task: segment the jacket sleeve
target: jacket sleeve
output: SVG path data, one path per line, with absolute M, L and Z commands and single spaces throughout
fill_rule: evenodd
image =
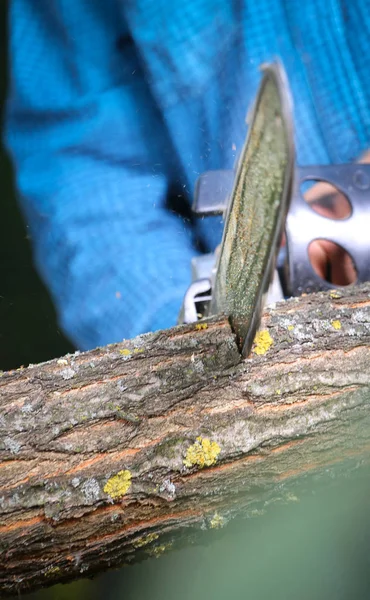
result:
M 20 201 L 31 230 L 36 265 L 52 294 L 58 313 L 61 327 L 80 349 L 87 349 L 174 324 L 190 274 L 190 258 L 194 254 L 191 232 L 181 219 L 165 209 L 171 151 L 160 116 L 151 97 L 131 39 L 113 0 L 13 0 L 10 6 L 10 80 L 6 115 L 5 142 L 12 157 Z

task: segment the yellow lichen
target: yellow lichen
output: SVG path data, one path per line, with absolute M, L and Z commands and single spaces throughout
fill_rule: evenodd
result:
M 338 299 L 341 298 L 341 294 L 340 294 L 335 290 L 334 290 L 330 292 L 330 297 L 334 299 Z
M 207 323 L 198 323 L 195 325 L 195 329 L 198 330 L 204 330 L 208 328 L 208 327 Z
M 185 459 L 183 461 L 184 465 L 188 468 L 195 466 L 202 468 L 213 465 L 216 461 L 221 449 L 217 443 L 206 438 L 200 436 L 196 438 L 195 443 L 190 446 L 187 450 Z
M 121 497 L 125 495 L 129 489 L 131 485 L 131 474 L 129 470 L 122 470 L 108 480 L 104 488 L 104 492 L 109 495 L 112 499 L 116 499 Z
M 144 352 L 144 349 L 142 348 L 134 348 L 134 349 L 133 353 L 136 354 Z
M 331 323 L 332 325 L 335 330 L 340 330 L 341 328 L 341 322 L 339 320 L 335 320 Z
M 148 551 L 147 551 L 149 555 L 158 558 L 164 553 L 172 547 L 173 543 L 174 542 L 168 542 L 170 543 L 158 545 L 148 549 Z
M 258 331 L 255 337 L 254 342 L 255 345 L 253 349 L 253 352 L 258 355 L 264 355 L 269 349 L 273 343 L 273 340 L 267 330 Z
M 62 358 L 61 358 L 57 360 L 57 364 L 60 365 L 68 365 L 68 361 L 66 359 Z
M 135 548 L 139 548 L 145 546 L 158 539 L 159 535 L 156 533 L 151 533 L 147 535 L 139 538 L 132 543 Z
M 54 575 L 60 572 L 60 567 L 56 566 L 49 566 L 44 573 L 45 578 L 46 577 L 49 577 Z
M 210 521 L 210 527 L 213 529 L 217 529 L 222 528 L 225 524 L 225 519 L 216 512 L 215 513 L 211 520 Z
M 287 331 L 291 331 L 294 330 L 294 325 L 288 325 L 287 329 L 289 330 Z
M 129 356 L 131 354 L 131 350 L 130 350 L 126 348 L 122 349 L 121 350 L 120 348 L 119 353 L 124 356 Z

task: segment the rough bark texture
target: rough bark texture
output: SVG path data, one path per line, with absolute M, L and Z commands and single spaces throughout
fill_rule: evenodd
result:
M 298 477 L 329 470 L 351 459 L 357 462 L 370 459 L 370 285 L 359 288 L 308 296 L 284 302 L 268 310 L 263 318 L 261 337 L 250 358 L 242 362 L 227 320 L 210 319 L 206 326 L 190 325 L 150 334 L 107 347 L 7 373 L 0 378 L 0 579 L 2 594 L 33 590 L 42 585 L 64 581 L 161 553 L 200 527 L 218 528 L 237 513 L 252 515 L 261 500 L 284 495 L 289 499 L 289 484 Z

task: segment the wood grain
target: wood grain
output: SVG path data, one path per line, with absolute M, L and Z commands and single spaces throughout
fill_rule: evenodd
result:
M 370 460 L 370 285 L 333 292 L 316 294 L 283 302 L 266 311 L 261 325 L 265 335 L 246 360 L 242 360 L 227 320 L 209 319 L 203 326 L 191 324 L 143 336 L 121 343 L 3 374 L 0 378 L 0 584 L 3 595 L 19 593 L 130 563 L 201 538 L 201 528 L 218 528 L 237 514 L 250 515 L 268 498 L 289 494 L 290 485 L 307 474 L 329 472 L 335 468 L 349 469 L 349 461 Z

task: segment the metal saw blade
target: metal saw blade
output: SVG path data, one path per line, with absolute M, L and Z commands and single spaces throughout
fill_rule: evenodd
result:
M 278 62 L 262 67 L 263 75 L 251 117 L 248 134 L 240 156 L 233 188 L 226 214 L 223 236 L 214 279 L 210 314 L 226 314 L 237 337 L 238 344 L 244 357 L 249 354 L 262 314 L 264 298 L 272 278 L 290 201 L 294 167 L 294 149 L 291 99 L 284 70 Z

